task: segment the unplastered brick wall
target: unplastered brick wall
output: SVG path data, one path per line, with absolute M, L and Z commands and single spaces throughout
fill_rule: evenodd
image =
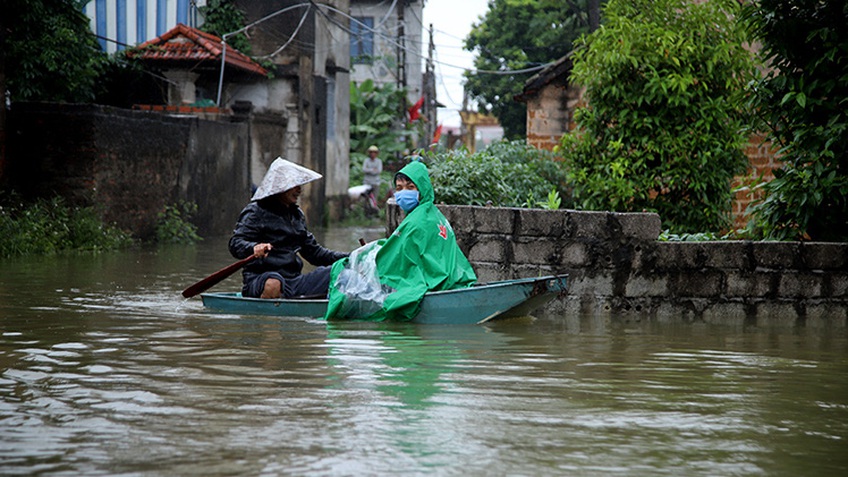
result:
M 452 224 L 459 243 L 482 282 L 565 273 L 569 274 L 569 290 L 565 299 L 552 301 L 542 312 L 554 316 L 576 314 L 630 316 L 641 318 L 740 323 L 775 322 L 846 326 L 848 315 L 848 243 L 722 241 L 716 242 L 661 242 L 657 240 L 661 229 L 660 216 L 650 213 L 616 213 L 441 205 L 440 209 Z M 387 232 L 391 232 L 403 217 L 396 205 L 387 208 Z
M 733 179 L 732 186 L 736 191 L 734 195 L 731 214 L 734 222 L 734 228 L 744 228 L 750 218 L 747 212 L 748 207 L 755 201 L 763 198 L 763 192 L 757 185 L 774 180 L 774 170 L 780 168 L 783 164 L 779 161 L 777 150 L 771 142 L 767 141 L 763 134 L 754 134 L 750 138 L 744 152 L 749 161 L 747 173 L 743 176 L 738 176 Z

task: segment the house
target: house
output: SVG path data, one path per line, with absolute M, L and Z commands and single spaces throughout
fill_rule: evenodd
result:
M 348 19 L 349 0 L 326 0 L 320 3 L 295 0 L 235 0 L 235 4 L 245 15 L 249 27 L 246 32 L 252 48 L 252 55 L 268 64 L 272 77 L 260 83 L 232 84 L 223 88 L 221 104 L 249 106 L 252 120 L 251 173 L 253 183 L 258 184 L 271 162 L 279 155 L 321 173 L 324 179 L 305 189 L 301 205 L 310 221 L 315 224 L 344 215 L 349 183 L 349 147 L 350 69 Z M 281 124 L 285 127 L 282 135 L 275 132 Z
M 104 51 L 111 53 L 138 45 L 164 34 L 178 24 L 182 24 L 192 27 L 198 27 L 203 21 L 198 9 L 206 6 L 208 0 L 90 0 L 85 4 L 84 11 L 91 21 L 91 27 Z
M 574 128 L 573 115 L 575 110 L 583 96 L 583 89 L 569 83 L 568 78 L 572 68 L 571 54 L 562 57 L 527 80 L 522 93 L 515 97 L 516 101 L 526 103 L 527 107 L 526 120 L 526 139 L 528 144 L 540 149 L 551 150 L 560 143 L 561 136 Z
M 554 146 L 558 145 L 563 135 L 574 129 L 574 111 L 582 105 L 584 89 L 568 82 L 572 67 L 571 56 L 567 54 L 527 80 L 521 93 L 514 98 L 527 104 L 526 121 L 526 137 L 527 143 L 540 149 L 553 150 Z M 745 151 L 749 161 L 749 170 L 745 175 L 735 177 L 731 186 L 736 190 L 731 213 L 735 228 L 744 228 L 748 219 L 746 215 L 747 206 L 760 197 L 761 193 L 750 186 L 756 176 L 768 181 L 774 178 L 773 170 L 780 167 L 774 148 L 765 142 L 763 134 L 755 134 L 750 139 Z
M 135 109 L 189 113 L 222 112 L 215 101 L 215 94 L 222 78 L 226 78 L 228 84 L 234 83 L 260 82 L 267 79 L 268 71 L 252 59 L 231 47 L 224 55 L 222 39 L 216 36 L 182 24 L 177 24 L 174 28 L 155 38 L 127 51 L 127 56 L 141 62 L 147 71 L 155 72 L 162 78 L 161 85 L 166 92 L 164 104 L 135 105 Z
M 141 45 L 138 58 L 151 68 L 161 72 L 167 83 L 167 97 L 158 104 L 139 104 L 134 108 L 183 114 L 224 121 L 245 121 L 249 126 L 249 150 L 248 184 L 258 184 L 272 161 L 279 155 L 320 172 L 325 179 L 305 189 L 303 208 L 311 222 L 319 223 L 343 214 L 349 177 L 349 45 L 348 0 L 330 0 L 319 3 L 296 0 L 233 0 L 234 6 L 244 14 L 247 27 L 243 30 L 251 46 L 252 59 L 230 47 L 222 48 L 229 34 L 223 39 L 196 30 L 204 21 L 200 8 L 208 3 L 203 0 L 94 0 L 87 5 L 86 12 L 92 20 L 92 27 L 109 51 Z

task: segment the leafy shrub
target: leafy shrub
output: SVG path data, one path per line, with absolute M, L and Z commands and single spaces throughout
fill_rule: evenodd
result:
M 565 172 L 561 163 L 556 161 L 553 153 L 533 148 L 522 141 L 504 142 L 490 145 L 486 150 L 471 154 L 463 150 L 425 154 L 438 202 L 461 205 L 491 205 L 507 207 L 538 207 L 540 202 L 551 205 L 555 203 L 551 193 L 556 192 L 559 197 L 569 197 Z
M 178 204 L 171 206 L 166 205 L 163 212 L 158 213 L 158 222 L 156 226 L 155 236 L 158 243 L 165 244 L 192 244 L 203 239 L 197 233 L 197 227 L 187 220 L 198 211 L 198 206 L 194 203 L 181 201 Z
M 62 198 L 42 199 L 30 204 L 24 204 L 14 197 L 4 197 L 0 206 L 0 258 L 33 254 L 50 255 L 67 251 L 92 251 L 96 252 L 123 248 L 133 243 L 129 234 L 114 226 L 104 224 L 93 208 L 69 207 Z
M 669 230 L 665 230 L 658 236 L 658 241 L 673 242 L 683 241 L 686 242 L 709 241 L 726 240 L 730 238 L 729 236 L 719 236 L 713 233 L 692 233 L 672 234 Z
M 588 105 L 575 113 L 576 131 L 564 135 L 559 152 L 568 166 L 573 182 L 573 196 L 579 207 L 591 210 L 636 211 L 657 211 L 666 227 L 676 232 L 696 230 L 724 230 L 730 225 L 731 179 L 737 174 L 745 172 L 746 160 L 741 147 L 747 142 L 744 102 L 745 88 L 754 73 L 752 56 L 743 48 L 744 34 L 733 19 L 740 6 L 735 0 L 714 0 L 696 3 L 689 0 L 610 0 L 605 9 L 605 26 L 584 38 L 582 47 L 574 52 L 572 82 L 585 87 Z
M 751 106 L 757 111 L 770 138 L 779 148 L 784 167 L 775 171 L 775 179 L 763 185 L 764 199 L 749 210 L 754 218 L 751 229 L 758 231 L 767 239 L 790 240 L 805 238 L 828 241 L 848 241 L 848 103 L 848 19 L 848 11 L 844 0 L 762 0 L 746 5 L 744 18 L 763 47 L 762 51 L 772 69 L 756 84 Z

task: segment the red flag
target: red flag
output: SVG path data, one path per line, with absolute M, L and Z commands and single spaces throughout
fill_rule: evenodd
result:
M 441 136 L 442 130 L 442 124 L 439 124 L 436 128 L 434 134 L 432 142 L 433 144 L 437 144 L 438 143 Z
M 410 122 L 417 120 L 421 116 L 420 111 L 423 105 L 424 101 L 424 96 L 422 96 L 413 106 L 409 108 Z

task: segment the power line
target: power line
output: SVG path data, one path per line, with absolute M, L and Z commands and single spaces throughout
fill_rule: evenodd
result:
M 286 42 L 279 48 L 270 54 L 258 57 L 264 59 L 269 58 L 275 56 L 285 49 L 294 39 L 297 35 L 305 21 L 312 7 L 311 8 L 311 4 L 303 14 L 297 26 L 292 34 Z
M 404 46 L 395 41 L 393 38 L 389 37 L 359 21 L 357 19 L 334 7 L 326 4 L 317 4 L 312 0 L 308 1 L 317 7 L 319 12 L 329 21 L 348 33 L 354 33 L 349 28 L 333 19 L 324 12 L 321 11 L 320 7 L 324 7 L 339 14 L 355 22 L 365 29 L 380 36 L 390 43 L 411 53 L 421 59 L 427 59 L 418 51 Z M 477 69 L 471 70 L 467 67 L 454 65 L 442 62 L 440 63 L 444 66 L 471 71 L 472 74 L 482 74 L 505 75 L 528 73 L 538 71 L 547 67 L 555 62 L 551 62 L 537 66 L 516 70 L 481 70 Z
M 257 20 L 237 30 L 222 35 L 222 43 L 223 47 L 221 73 L 222 77 L 227 53 L 226 42 L 227 38 L 246 31 L 251 28 L 258 27 L 262 23 L 272 18 L 289 11 L 300 8 L 307 8 L 294 32 L 281 47 L 269 55 L 262 56 L 257 58 L 268 58 L 278 54 L 294 41 L 298 44 L 314 48 L 318 46 L 314 43 L 295 40 L 297 34 L 313 6 L 324 17 L 331 23 L 350 35 L 354 33 L 350 28 L 339 22 L 323 11 L 322 7 L 339 14 L 358 24 L 364 30 L 369 31 L 397 48 L 413 55 L 419 60 L 427 60 L 420 50 L 420 44 L 418 49 L 398 43 L 394 38 L 385 34 L 381 31 L 371 27 L 342 11 L 328 4 L 319 4 L 312 0 L 306 2 L 300 3 L 283 8 Z M 441 67 L 445 67 L 463 70 L 471 74 L 514 75 L 535 72 L 550 66 L 553 62 L 542 64 L 521 69 L 510 69 L 490 70 L 474 69 L 449 63 L 438 59 L 432 60 Z M 382 27 L 389 17 L 391 12 L 396 6 L 397 0 L 393 0 L 389 10 L 377 26 Z M 441 30 L 435 29 L 439 32 L 455 38 L 459 38 Z M 420 21 L 416 13 L 412 10 L 414 16 Z M 221 85 L 219 84 L 219 103 Z M 102 39 L 109 41 L 115 41 L 107 38 Z M 263 28 L 266 32 L 270 31 Z M 446 48 L 449 46 L 440 46 Z

